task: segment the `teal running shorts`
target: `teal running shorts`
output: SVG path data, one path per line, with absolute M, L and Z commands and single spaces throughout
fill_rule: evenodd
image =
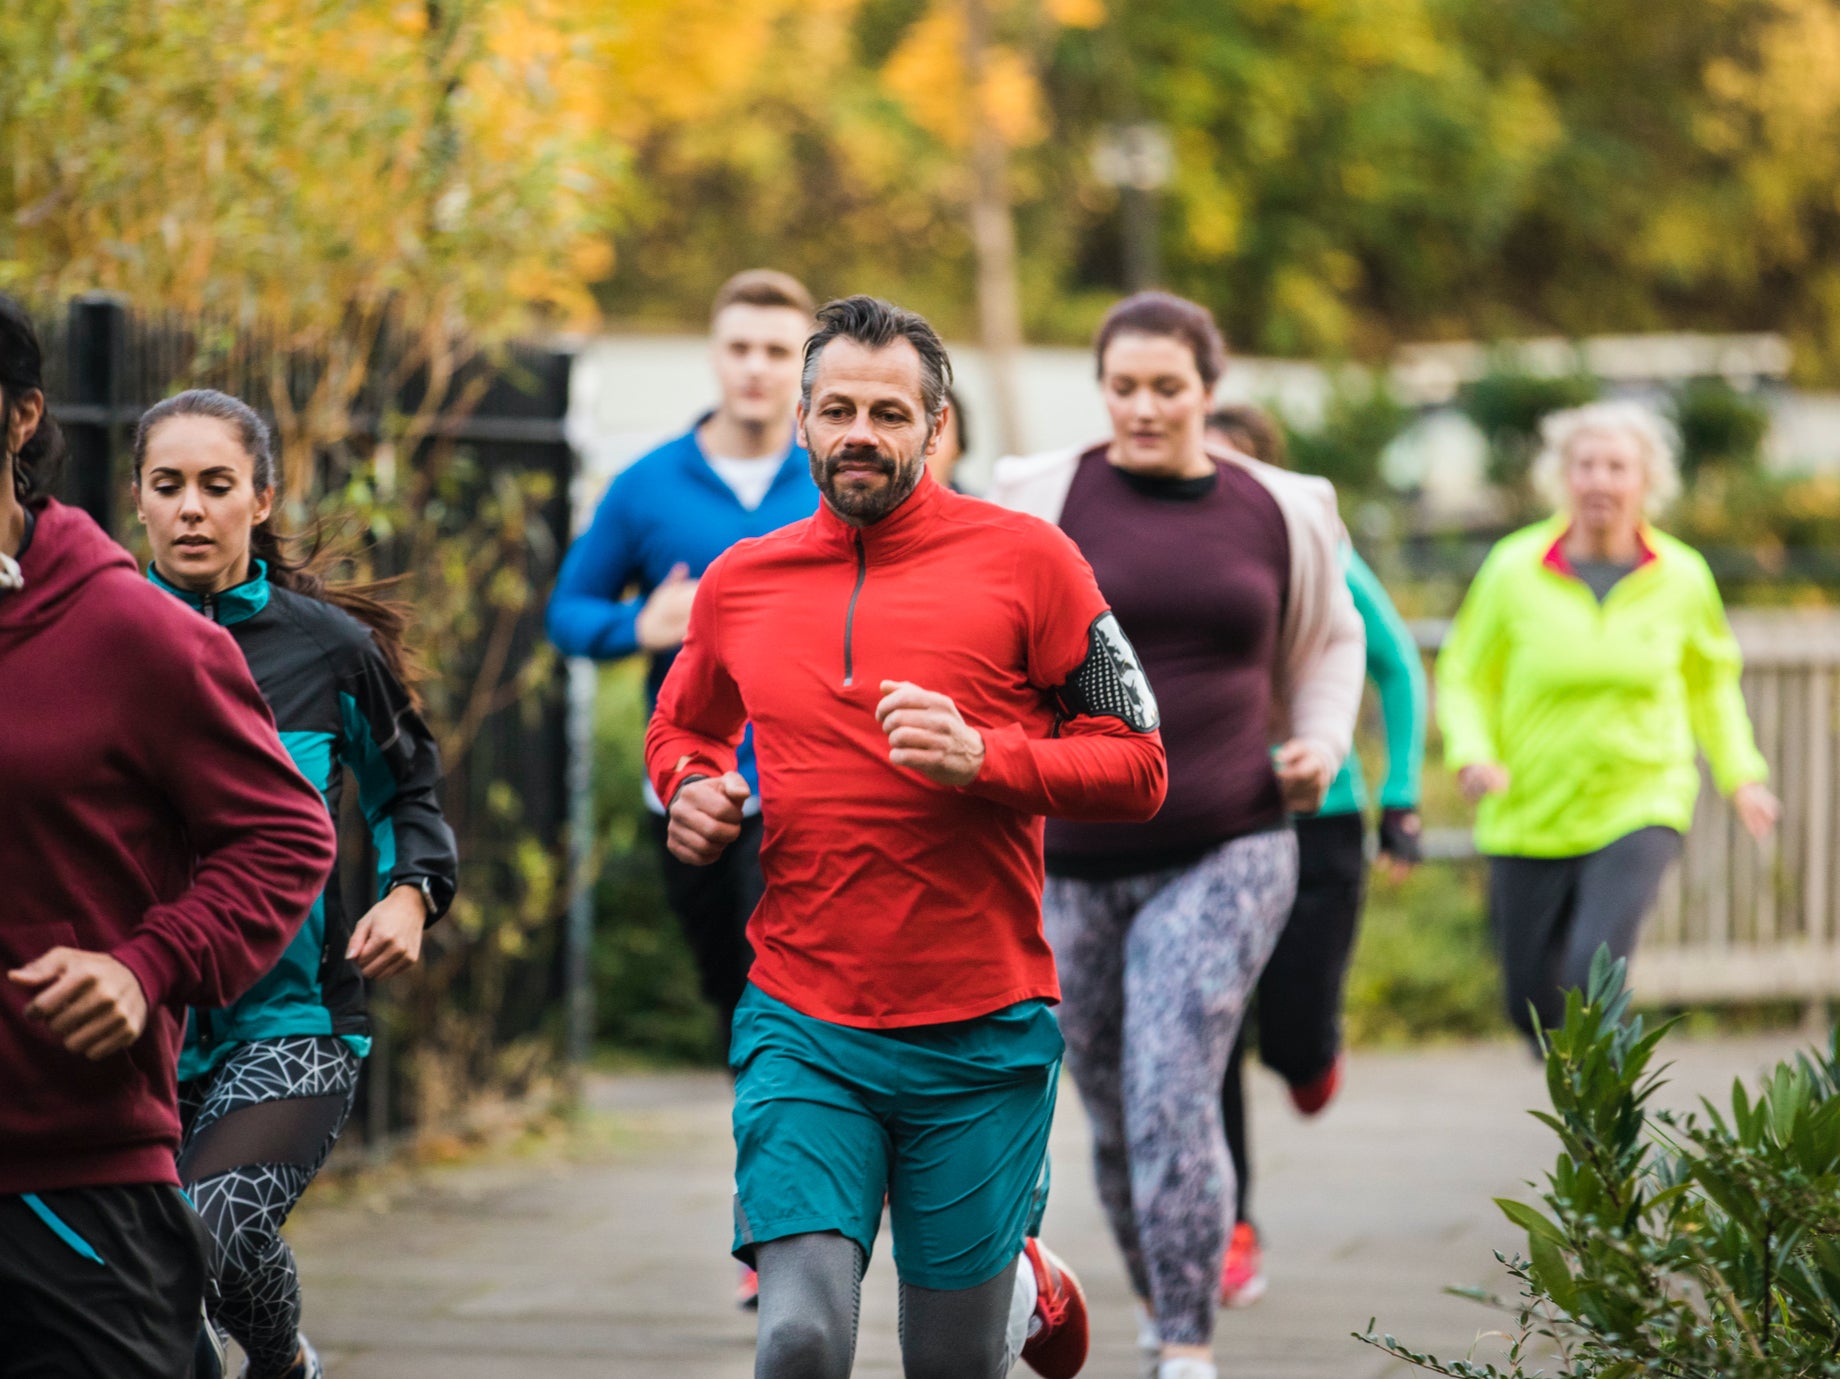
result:
M 754 1246 L 793 1235 L 834 1230 L 871 1253 L 888 1193 L 896 1267 L 902 1281 L 931 1290 L 976 1287 L 1000 1274 L 1038 1230 L 1048 1191 L 1048 1136 L 1054 1110 L 1063 1040 L 1049 1004 L 1033 999 L 972 1020 L 892 1030 L 859 1029 L 809 1017 L 749 984 L 736 1012 L 730 1058 L 735 1075 L 734 1133 L 737 1147 L 735 1256 L 751 1265 Z

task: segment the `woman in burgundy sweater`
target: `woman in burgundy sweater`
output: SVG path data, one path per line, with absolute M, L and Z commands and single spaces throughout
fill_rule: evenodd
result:
M 58 438 L 45 412 L 39 343 L 23 311 L 0 296 L 0 972 L 0 1376 L 61 1374 L 160 1379 L 190 1372 L 204 1291 L 205 1233 L 178 1189 L 175 1072 L 186 1005 L 225 1005 L 275 963 L 320 891 L 333 863 L 334 831 L 318 794 L 292 766 L 240 654 L 228 635 L 143 581 L 132 559 L 88 517 L 45 496 Z
M 1204 309 L 1166 294 L 1142 294 L 1116 306 L 1097 335 L 1098 371 L 1115 434 L 1090 448 L 1000 464 L 991 496 L 1056 521 L 1077 542 L 1140 657 L 1161 710 L 1170 784 L 1163 810 L 1147 824 L 1048 822 L 1044 918 L 1061 974 L 1067 1057 L 1093 1125 L 1099 1190 L 1143 1309 L 1143 1344 L 1164 1379 L 1214 1379 L 1209 1346 L 1233 1183 L 1217 1092 L 1248 996 L 1280 933 L 1297 885 L 1297 846 L 1289 814 L 1316 808 L 1348 748 L 1363 677 L 1363 634 L 1337 561 L 1339 530 L 1329 485 L 1204 448 L 1204 427 L 1225 347 Z

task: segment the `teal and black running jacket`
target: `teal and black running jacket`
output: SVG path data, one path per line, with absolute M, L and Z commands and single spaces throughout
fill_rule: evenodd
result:
M 437 745 L 366 625 L 335 606 L 273 585 L 259 559 L 249 580 L 219 593 L 201 596 L 174 587 L 150 567 L 151 581 L 225 627 L 238 644 L 275 719 L 280 738 L 299 770 L 320 791 L 335 822 L 339 818 L 344 766 L 352 772 L 377 857 L 379 898 L 398 885 L 416 885 L 432 902 L 431 923 L 451 905 L 457 882 L 457 847 L 437 801 L 442 778 Z M 192 1009 L 179 1071 L 181 1081 L 206 1075 L 237 1046 L 254 1040 L 303 1035 L 340 1036 L 362 1055 L 371 1047 L 364 978 L 344 953 L 358 916 L 346 914 L 337 870 L 278 964 L 228 1009 Z

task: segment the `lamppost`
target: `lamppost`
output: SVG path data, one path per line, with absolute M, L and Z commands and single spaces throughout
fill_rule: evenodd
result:
M 1093 152 L 1092 169 L 1101 183 L 1119 190 L 1121 201 L 1126 291 L 1134 293 L 1156 285 L 1161 277 L 1158 237 L 1156 193 L 1171 181 L 1175 165 L 1173 145 L 1167 128 L 1153 121 L 1118 122 L 1103 126 Z

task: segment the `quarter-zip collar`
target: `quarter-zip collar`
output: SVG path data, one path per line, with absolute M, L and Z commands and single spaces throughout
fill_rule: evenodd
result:
M 1546 547 L 1541 562 L 1544 568 L 1569 579 L 1581 581 L 1564 549 L 1572 524 L 1565 516 L 1561 515 L 1551 520 L 1557 534 Z M 1656 547 L 1651 539 L 1651 528 L 1644 522 L 1638 526 L 1637 541 L 1640 553 L 1631 574 L 1657 561 L 1659 557 Z
M 925 540 L 938 518 L 940 487 L 923 469 L 916 489 L 891 513 L 869 526 L 857 527 L 845 521 L 822 499 L 813 520 L 812 532 L 824 547 L 852 560 L 862 553 L 870 564 L 903 554 Z
M 157 586 L 222 625 L 229 626 L 245 621 L 263 610 L 269 602 L 270 591 L 265 562 L 252 558 L 250 576 L 243 582 L 228 589 L 209 594 L 200 594 L 180 588 L 165 580 L 154 565 L 148 565 L 148 578 Z

